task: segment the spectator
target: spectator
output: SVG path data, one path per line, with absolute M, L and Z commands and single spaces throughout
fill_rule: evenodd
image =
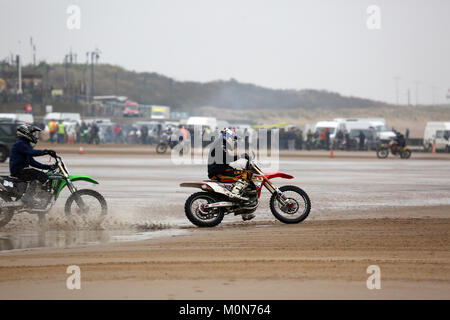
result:
M 50 138 L 50 142 L 53 143 L 55 142 L 55 137 L 57 130 L 58 125 L 56 124 L 55 120 L 52 119 L 48 124 Z
M 62 120 L 59 120 L 59 122 L 57 126 L 57 143 L 59 144 L 63 144 L 65 141 L 65 137 L 66 131 L 64 123 L 63 124 Z
M 120 125 L 118 124 L 116 124 L 116 126 L 114 128 L 115 143 L 123 143 L 122 129 Z
M 79 123 L 77 123 L 75 127 L 75 142 L 78 143 L 80 142 L 81 134 L 81 127 Z
M 351 143 L 352 145 L 349 132 L 346 129 L 344 133 L 345 143 L 345 148 L 348 152 L 351 148 Z
M 292 151 L 295 149 L 296 134 L 294 129 L 292 126 L 287 133 L 288 147 L 289 150 Z
M 96 123 L 94 121 L 91 125 L 90 132 L 90 137 L 89 144 L 95 143 L 98 144 L 99 142 L 99 138 L 98 133 L 99 135 L 99 129 Z
M 330 148 L 330 132 L 329 128 L 326 128 L 325 137 L 326 150 L 329 150 Z
M 325 148 L 326 138 L 326 133 L 325 129 L 322 129 L 320 133 L 320 148 L 323 149 Z
M 365 142 L 365 138 L 366 138 L 364 133 L 361 129 L 359 135 L 359 150 L 364 150 Z
M 308 150 L 312 149 L 314 135 L 312 131 L 311 130 L 310 128 L 307 133 L 306 149 Z
M 141 144 L 147 144 L 148 132 L 149 130 L 147 125 L 143 125 L 141 128 Z M 158 136 L 160 136 L 160 133 L 158 133 Z

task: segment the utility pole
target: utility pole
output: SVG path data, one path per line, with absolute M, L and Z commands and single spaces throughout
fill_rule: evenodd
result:
M 118 72 L 115 72 L 114 77 L 114 93 L 117 98 L 118 92 Z
M 92 101 L 95 94 L 94 74 L 94 57 L 97 63 L 98 62 L 100 51 L 101 50 L 95 49 L 96 50 L 89 53 L 89 52 L 87 53 L 91 55 L 91 94 L 91 101 Z
M 416 106 L 418 106 L 419 102 L 418 95 L 419 97 L 419 86 L 420 82 L 416 80 L 414 81 L 415 89 L 415 98 Z
M 394 78 L 395 82 L 396 98 L 396 104 L 399 105 L 399 82 L 400 78 L 401 77 L 397 76 L 395 77 Z
M 22 88 L 22 69 L 20 55 L 17 55 L 16 57 L 17 61 L 18 75 L 18 87 L 17 94 L 21 94 L 23 93 Z

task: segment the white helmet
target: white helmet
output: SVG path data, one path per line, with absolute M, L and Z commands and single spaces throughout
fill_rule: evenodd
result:
M 235 132 L 228 128 L 224 128 L 221 132 L 222 135 L 222 139 L 226 140 L 226 141 L 232 145 L 234 144 L 234 143 L 238 138 Z

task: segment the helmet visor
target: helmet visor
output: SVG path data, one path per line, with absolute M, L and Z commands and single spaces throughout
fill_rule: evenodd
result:
M 35 130 L 31 132 L 31 135 L 34 143 L 37 143 L 38 139 L 39 141 L 40 134 L 40 130 Z

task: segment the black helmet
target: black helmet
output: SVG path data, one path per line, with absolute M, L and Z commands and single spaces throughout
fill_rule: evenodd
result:
M 17 128 L 17 132 L 16 133 L 18 138 L 23 138 L 29 141 L 33 144 L 36 144 L 38 141 L 41 129 L 35 126 L 27 124 L 22 124 Z

